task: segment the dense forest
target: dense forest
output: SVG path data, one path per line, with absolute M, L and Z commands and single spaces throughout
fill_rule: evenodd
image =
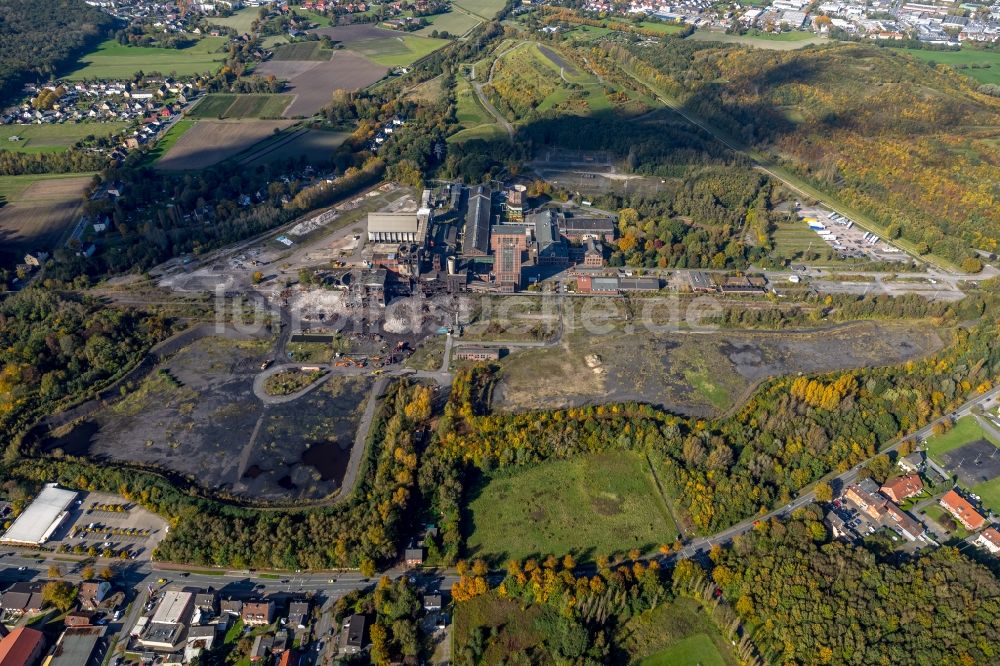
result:
M 779 51 L 667 39 L 659 45 L 608 43 L 604 55 L 669 94 L 681 99 L 689 113 L 705 119 L 747 145 L 771 151 L 792 170 L 869 215 L 889 229 L 889 235 L 913 242 L 920 252 L 933 252 L 954 262 L 976 266 L 970 247 L 991 251 L 1000 248 L 1000 156 L 993 138 L 1000 124 L 1000 100 L 982 94 L 966 79 L 949 68 L 936 68 L 891 50 L 850 44 Z
M 82 0 L 5 0 L 0 6 L 0 107 L 5 106 L 24 83 L 36 77 L 47 79 L 94 43 L 101 40 L 114 23 L 114 18 L 98 9 L 89 6 Z
M 771 663 L 802 664 L 916 664 L 929 666 L 996 663 L 1000 656 L 1000 582 L 988 569 L 967 559 L 952 548 L 940 548 L 901 562 L 882 561 L 870 550 L 838 541 L 828 541 L 816 507 L 796 513 L 796 520 L 766 522 L 744 537 L 736 537 L 730 549 L 714 551 L 712 576 L 749 628 L 754 641 Z

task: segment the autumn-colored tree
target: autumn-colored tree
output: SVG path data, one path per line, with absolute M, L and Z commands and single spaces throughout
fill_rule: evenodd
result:
M 830 484 L 824 481 L 820 481 L 816 485 L 814 489 L 816 500 L 822 502 L 830 502 L 833 498 L 833 492 Z

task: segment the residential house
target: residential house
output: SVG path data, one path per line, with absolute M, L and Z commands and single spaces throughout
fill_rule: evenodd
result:
M 111 584 L 107 581 L 102 580 L 100 581 L 93 580 L 82 582 L 79 589 L 78 597 L 81 608 L 88 610 L 93 610 L 99 607 L 111 591 Z
M 908 474 L 915 474 L 919 472 L 924 468 L 925 462 L 925 454 L 921 451 L 915 451 L 909 455 L 898 459 L 897 464 L 901 470 Z
M 919 494 L 923 489 L 923 485 L 919 476 L 915 474 L 903 476 L 888 480 L 880 489 L 881 493 L 893 501 L 898 503 L 908 498 Z
M 974 531 L 980 529 L 986 522 L 984 518 L 972 505 L 972 504 L 953 489 L 949 491 L 940 499 L 939 504 L 944 508 L 966 528 Z
M 406 549 L 404 553 L 404 559 L 407 566 L 412 567 L 420 566 L 423 564 L 424 554 L 423 548 L 412 547 Z
M 25 613 L 32 613 L 40 611 L 43 605 L 42 582 L 16 582 L 0 595 L 0 605 L 4 610 Z
M 42 655 L 45 645 L 44 635 L 38 630 L 26 627 L 18 627 L 0 641 L 0 666 L 35 666 Z
M 275 605 L 273 601 L 265 600 L 259 601 L 249 601 L 243 604 L 241 616 L 245 626 L 258 626 L 270 624 L 274 621 L 274 615 Z
M 886 506 L 886 513 L 882 523 L 885 526 L 892 528 L 910 541 L 914 541 L 921 537 L 925 531 L 923 524 L 913 518 L 893 503 L 889 502 Z
M 986 550 L 993 555 L 1000 553 L 1000 532 L 991 525 L 978 534 L 972 542 L 975 545 Z
M 366 616 L 359 614 L 351 615 L 345 622 L 341 634 L 341 654 L 350 655 L 361 653 L 368 646 L 369 638 L 368 625 Z
M 426 611 L 432 612 L 441 610 L 443 605 L 443 599 L 441 594 L 429 594 L 423 596 L 423 606 Z
M 876 521 L 880 521 L 885 514 L 887 499 L 877 492 L 879 488 L 871 479 L 864 479 L 859 483 L 849 486 L 844 494 L 845 499 L 855 505 L 860 511 Z
M 91 610 L 81 610 L 68 613 L 63 620 L 66 627 L 75 627 L 88 626 L 92 625 L 97 613 Z
M 239 600 L 229 599 L 221 600 L 220 606 L 220 610 L 222 613 L 226 613 L 230 615 L 241 616 L 243 608 L 243 602 Z
M 289 604 L 288 625 L 297 628 L 303 629 L 308 625 L 309 611 L 309 601 L 294 601 Z

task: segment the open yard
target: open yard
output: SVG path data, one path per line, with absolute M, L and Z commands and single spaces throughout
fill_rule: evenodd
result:
M 132 77 L 136 72 L 187 75 L 215 72 L 225 57 L 226 37 L 205 37 L 190 47 L 183 49 L 153 48 L 124 46 L 113 40 L 102 42 L 95 50 L 83 55 L 65 78 L 72 80 L 103 78 L 123 79 Z
M 342 43 L 344 47 L 380 65 L 387 67 L 406 66 L 448 44 L 448 40 L 436 39 L 384 29 L 365 24 L 322 28 L 312 31 L 317 34 L 330 37 L 332 41 Z
M 978 81 L 979 83 L 1000 85 L 1000 52 L 964 48 L 959 51 L 935 51 L 919 49 L 905 49 L 904 51 L 917 59 L 950 66 Z
M 281 94 L 209 94 L 190 111 L 188 117 L 199 119 L 255 118 L 268 119 L 281 118 L 285 110 L 293 99 L 292 95 Z
M 677 532 L 669 511 L 658 491 L 648 463 L 644 457 L 633 453 L 615 452 L 585 456 L 572 460 L 547 462 L 537 466 L 508 470 L 486 481 L 484 486 L 473 492 L 469 508 L 468 547 L 471 554 L 500 564 L 507 559 L 552 554 L 559 556 L 571 552 L 579 560 L 591 560 L 599 555 L 607 555 L 636 548 L 646 551 L 660 544 L 673 542 Z
M 211 490 L 257 499 L 317 499 L 336 491 L 345 471 L 358 422 L 371 385 L 369 377 L 334 377 L 299 399 L 265 408 L 252 394 L 253 380 L 272 343 L 267 339 L 226 336 L 202 338 L 186 346 L 151 371 L 126 397 L 84 420 L 72 430 L 50 440 L 45 447 L 102 460 L 120 460 L 158 467 L 188 478 Z
M 38 125 L 0 125 L 0 150 L 31 153 L 58 152 L 66 149 L 88 136 L 105 137 L 121 132 L 128 124 L 123 122 L 101 123 L 93 122 L 89 123 L 73 123 Z M 15 142 L 11 137 L 19 137 Z
M 195 170 L 204 168 L 235 156 L 290 125 L 293 121 L 285 120 L 259 120 L 221 121 L 203 120 L 197 122 L 177 140 L 156 164 L 157 168 L 168 171 Z
M 26 252 L 36 250 L 51 251 L 71 225 L 78 209 L 82 203 L 85 190 L 92 179 L 92 175 L 71 174 L 0 176 L 0 261 L 10 265 L 20 262 Z
M 591 335 L 581 328 L 566 331 L 558 347 L 515 351 L 501 362 L 502 380 L 494 395 L 495 405 L 501 409 L 524 410 L 544 405 L 551 407 L 634 400 L 656 404 L 672 412 L 696 416 L 715 416 L 742 402 L 760 381 L 776 376 L 898 363 L 930 353 L 943 344 L 935 330 L 917 323 L 897 324 L 866 322 L 815 332 L 758 332 L 721 330 L 707 333 L 625 333 L 618 327 L 606 335 Z M 623 315 L 615 313 L 607 301 L 609 322 L 620 321 Z
M 643 666 L 733 666 L 737 663 L 725 641 L 698 601 L 684 596 L 629 619 L 619 630 L 615 638 L 617 643 L 627 651 L 630 658 Z
M 355 90 L 364 88 L 381 79 L 388 72 L 387 68 L 349 51 L 337 50 L 328 61 L 310 60 L 274 60 L 263 63 L 257 67 L 256 73 L 265 76 L 271 74 L 288 82 L 287 91 L 294 96 L 293 101 L 285 110 L 285 117 L 310 117 L 329 103 L 335 90 Z M 337 31 L 342 28 L 330 28 Z

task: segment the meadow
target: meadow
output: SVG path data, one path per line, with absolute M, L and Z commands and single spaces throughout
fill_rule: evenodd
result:
M 460 37 L 482 22 L 481 18 L 469 14 L 453 7 L 452 11 L 425 17 L 431 24 L 419 30 L 415 34 L 429 37 L 434 30 L 440 32 L 445 31 L 454 37 Z
M 91 122 L 89 123 L 74 123 L 35 125 L 8 125 L 0 126 L 0 150 L 4 149 L 19 152 L 31 153 L 58 152 L 66 149 L 88 136 L 105 137 L 122 131 L 129 124 L 122 122 L 100 123 Z M 21 137 L 19 141 L 10 141 L 13 136 Z
M 991 84 L 1000 85 L 1000 52 L 971 49 L 963 49 L 959 51 L 937 51 L 918 49 L 905 49 L 904 52 L 922 61 L 947 65 L 983 84 Z
M 486 19 L 491 19 L 502 9 L 505 4 L 503 0 L 461 0 L 452 4 L 454 4 L 471 13 Z
M 259 16 L 259 8 L 255 7 L 248 7 L 234 12 L 230 17 L 213 17 L 207 20 L 210 25 L 218 25 L 234 29 L 238 33 L 245 33 L 250 31 L 252 24 Z
M 573 553 L 579 560 L 591 560 L 598 556 L 622 552 L 635 548 L 646 551 L 675 539 L 677 531 L 667 506 L 658 491 L 647 461 L 640 455 L 621 452 L 585 456 L 571 460 L 555 461 L 487 479 L 471 501 L 468 546 L 470 553 L 500 563 L 509 558 L 523 558 L 540 555 Z
M 104 41 L 94 50 L 82 56 L 74 69 L 64 77 L 71 80 L 96 79 L 120 79 L 131 78 L 138 70 L 148 74 L 154 72 L 184 76 L 216 71 L 225 57 L 226 37 L 205 37 L 190 47 L 183 49 L 155 48 L 124 46 L 113 40 Z
M 681 597 L 631 618 L 620 627 L 616 636 L 616 642 L 626 651 L 633 662 L 645 666 L 735 666 L 736 662 L 727 644 L 698 601 L 688 597 Z

